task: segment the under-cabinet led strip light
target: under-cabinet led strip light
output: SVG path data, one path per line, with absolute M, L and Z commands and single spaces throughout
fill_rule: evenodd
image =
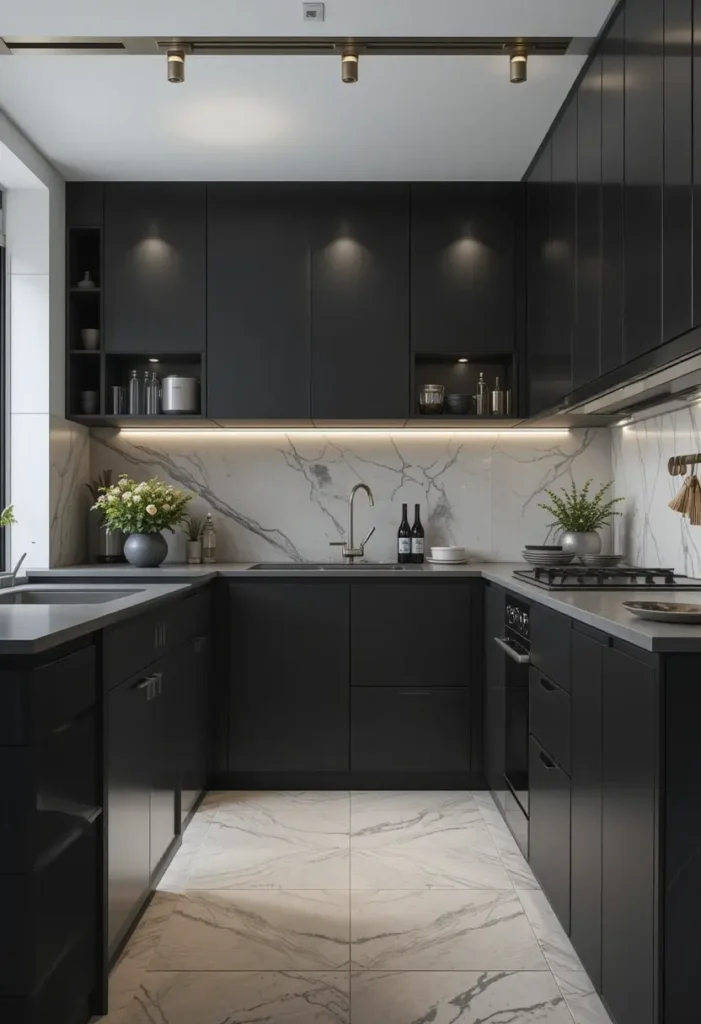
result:
M 337 437 L 344 436 L 348 437 L 441 438 L 458 434 L 461 438 L 493 436 L 542 438 L 567 436 L 570 432 L 567 428 L 520 429 L 516 428 L 494 429 L 433 429 L 415 430 L 318 428 L 310 429 L 292 428 L 288 429 L 278 428 L 207 428 L 155 429 L 139 427 L 118 428 L 120 434 L 131 435 L 172 437 L 177 436 L 193 437 L 198 436 L 255 437 L 285 437 L 289 436 L 313 438 L 330 435 Z

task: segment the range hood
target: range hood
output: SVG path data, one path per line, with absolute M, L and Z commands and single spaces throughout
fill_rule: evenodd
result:
M 577 404 L 569 405 L 558 410 L 559 415 L 576 414 L 584 416 L 618 416 L 638 421 L 668 412 L 676 411 L 701 400 L 701 352 L 696 352 L 662 368 L 643 374 L 622 386 L 616 387 L 596 397 Z

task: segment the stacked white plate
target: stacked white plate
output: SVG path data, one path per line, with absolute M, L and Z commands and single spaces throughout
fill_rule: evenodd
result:
M 611 568 L 620 564 L 623 560 L 625 556 L 613 554 L 598 554 L 594 555 L 582 555 L 581 560 L 584 565 L 590 567 Z
M 468 561 L 465 548 L 456 546 L 449 546 L 447 547 L 430 547 L 431 555 L 426 560 L 432 564 L 455 565 L 464 564 Z
M 564 553 L 562 549 L 544 548 L 537 548 L 525 548 L 522 552 L 522 556 L 525 562 L 536 567 L 555 567 L 568 564 L 574 559 L 574 554 Z

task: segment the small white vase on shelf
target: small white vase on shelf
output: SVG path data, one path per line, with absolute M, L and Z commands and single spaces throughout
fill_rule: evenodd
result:
M 187 553 L 186 558 L 187 564 L 200 564 L 202 560 L 202 543 L 201 538 L 194 540 L 187 540 Z

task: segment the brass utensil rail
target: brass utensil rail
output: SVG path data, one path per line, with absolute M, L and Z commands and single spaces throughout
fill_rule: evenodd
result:
M 673 456 L 668 460 L 668 471 L 670 476 L 683 476 L 690 469 L 701 464 L 701 453 L 688 454 Z

